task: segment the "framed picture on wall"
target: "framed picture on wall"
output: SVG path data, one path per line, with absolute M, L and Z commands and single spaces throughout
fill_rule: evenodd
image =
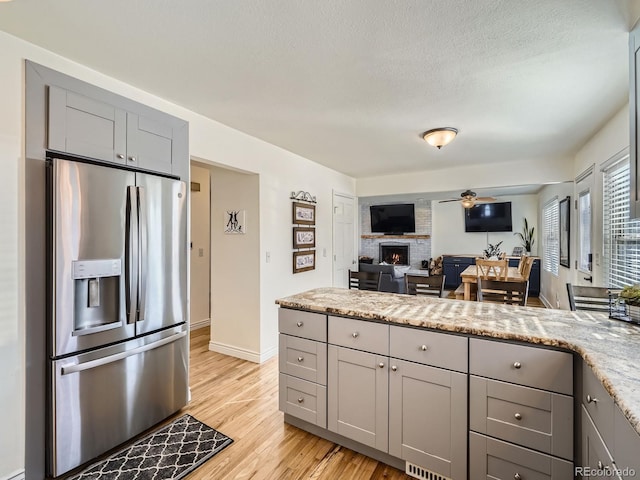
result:
M 306 248 L 315 248 L 315 228 L 311 227 L 293 227 L 293 249 Z
M 298 202 L 293 202 L 293 216 L 292 223 L 296 224 L 305 225 L 315 225 L 315 205 L 311 205 Z
M 293 252 L 293 272 L 294 274 L 315 269 L 315 250 L 304 250 L 306 251 Z
M 560 224 L 559 233 L 559 264 L 567 268 L 570 268 L 570 197 L 568 196 L 559 202 L 559 220 Z

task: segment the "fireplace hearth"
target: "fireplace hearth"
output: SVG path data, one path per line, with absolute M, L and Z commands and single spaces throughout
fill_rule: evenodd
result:
M 409 244 L 379 244 L 379 258 L 381 262 L 398 265 L 409 265 Z

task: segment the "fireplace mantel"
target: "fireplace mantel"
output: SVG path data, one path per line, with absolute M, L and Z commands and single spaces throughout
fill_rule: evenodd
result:
M 373 234 L 364 234 L 360 236 L 363 239 L 430 239 L 430 235 L 414 234 L 395 235 Z

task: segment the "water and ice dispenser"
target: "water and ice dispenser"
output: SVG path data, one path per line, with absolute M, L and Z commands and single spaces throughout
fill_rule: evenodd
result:
M 121 320 L 120 297 L 120 284 L 122 277 L 122 259 L 112 259 L 80 260 L 72 262 L 72 277 L 74 281 L 74 335 L 80 335 L 114 327 L 120 324 Z

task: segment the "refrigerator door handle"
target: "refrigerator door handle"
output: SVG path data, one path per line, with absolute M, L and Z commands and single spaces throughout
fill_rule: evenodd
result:
M 146 292 L 148 265 L 148 236 L 146 196 L 144 187 L 137 187 L 138 193 L 138 210 L 139 232 L 139 270 L 138 293 L 139 311 L 137 321 L 144 321 L 146 310 L 145 306 L 146 300 Z
M 138 251 L 138 204 L 135 186 L 127 186 L 126 219 L 125 274 L 126 308 L 127 323 L 134 323 L 137 317 L 138 293 L 139 252 Z
M 155 349 L 174 342 L 186 336 L 188 332 L 184 331 L 179 333 L 152 343 L 135 348 L 130 350 L 105 357 L 78 364 L 67 366 L 61 368 L 61 375 L 66 375 L 79 372 L 106 365 L 147 351 Z

